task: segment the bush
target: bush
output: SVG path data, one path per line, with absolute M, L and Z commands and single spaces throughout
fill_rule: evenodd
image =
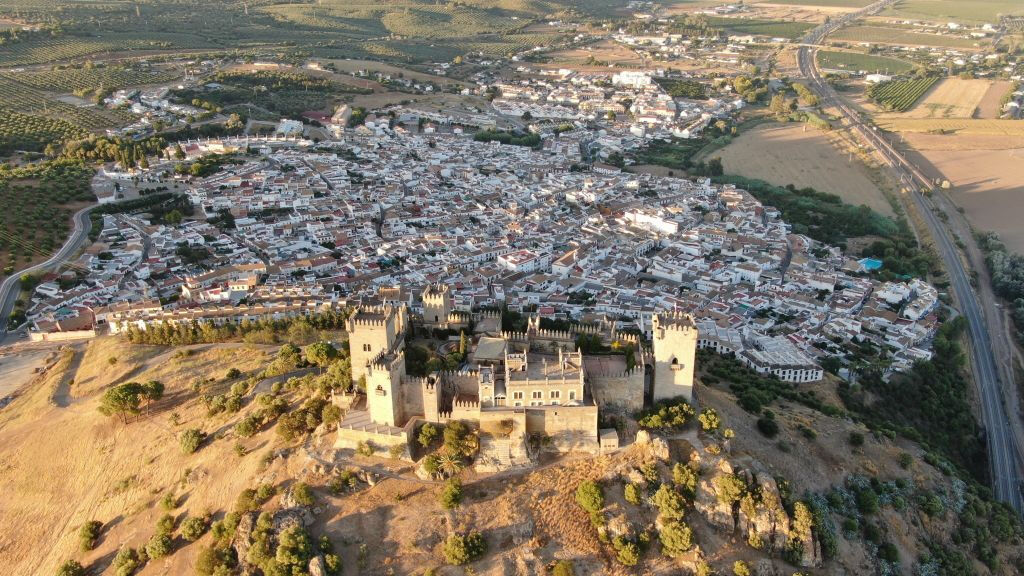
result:
M 691 499 L 695 496 L 698 478 L 696 472 L 688 465 L 681 463 L 676 463 L 673 467 L 672 471 L 674 484 L 679 488 L 686 497 Z
M 902 452 L 898 457 L 898 463 L 902 469 L 909 469 L 913 462 L 913 457 L 910 453 Z
M 145 546 L 146 555 L 151 559 L 157 559 L 165 557 L 172 552 L 173 546 L 172 538 L 168 533 L 158 532 L 152 536 Z
M 180 446 L 183 453 L 187 454 L 191 454 L 197 451 L 200 445 L 205 438 L 205 433 L 198 429 L 189 429 L 182 432 L 180 439 Z
M 292 488 L 292 497 L 298 505 L 307 506 L 312 506 L 315 502 L 314 496 L 309 486 L 303 482 L 296 482 Z
M 741 560 L 736 560 L 733 565 L 733 572 L 734 576 L 751 576 L 751 571 L 749 565 L 745 562 Z
M 684 523 L 676 521 L 664 523 L 659 534 L 659 538 L 662 545 L 662 554 L 670 558 L 674 558 L 680 556 L 692 547 L 693 543 L 693 537 L 691 529 Z
M 666 482 L 659 487 L 652 500 L 654 504 L 659 510 L 659 518 L 666 520 L 678 520 L 682 518 L 684 514 L 684 501 L 681 495 Z
M 69 560 L 60 566 L 57 572 L 57 576 L 86 576 L 87 573 L 83 566 L 78 562 L 74 560 Z
M 209 527 L 209 522 L 207 518 L 203 517 L 188 517 L 182 524 L 181 532 L 184 539 L 190 542 L 194 542 L 203 536 Z
M 160 503 L 162 508 L 166 511 L 171 511 L 178 507 L 178 500 L 174 492 L 167 492 L 161 499 Z
M 198 555 L 195 566 L 197 574 L 201 576 L 219 576 L 223 574 L 232 574 L 231 570 L 237 563 L 234 549 L 230 547 L 210 547 L 208 548 L 203 548 Z
M 591 513 L 595 513 L 601 510 L 604 506 L 604 500 L 603 491 L 598 483 L 588 480 L 581 483 L 576 490 L 575 497 L 577 503 L 585 510 Z
M 572 562 L 568 560 L 561 560 L 555 564 L 552 570 L 552 576 L 575 576 L 575 570 Z
M 623 566 L 635 566 L 639 561 L 639 549 L 636 543 L 626 540 L 621 537 L 617 537 L 613 543 L 613 546 L 617 552 L 617 559 Z
M 103 524 L 97 520 L 91 520 L 82 525 L 79 531 L 79 535 L 80 547 L 82 551 L 88 551 L 94 549 L 98 540 Z
M 440 497 L 442 506 L 448 510 L 456 508 L 462 500 L 462 486 L 461 481 L 457 478 L 451 478 L 446 483 Z
M 634 483 L 625 484 L 624 491 L 624 497 L 627 502 L 636 505 L 640 504 L 642 497 L 641 491 L 638 485 Z
M 443 553 L 447 562 L 452 565 L 462 565 L 474 561 L 483 555 L 486 551 L 486 542 L 482 535 L 478 532 L 472 532 L 465 535 L 457 534 L 453 534 L 449 536 L 445 543 Z
M 857 432 L 851 432 L 848 438 L 849 444 L 854 447 L 858 447 L 863 446 L 865 439 L 864 434 Z
M 425 423 L 420 429 L 418 436 L 418 443 L 424 448 L 429 447 L 437 438 L 439 433 L 437 427 L 430 423 Z
M 372 456 L 374 453 L 374 449 L 372 445 L 369 441 L 360 441 L 357 445 L 356 452 L 363 456 Z
M 712 432 L 720 428 L 721 422 L 716 410 L 712 408 L 704 408 L 698 417 L 701 424 L 702 429 L 707 432 Z
M 120 549 L 113 559 L 111 566 L 114 570 L 115 576 L 130 576 L 141 566 L 142 562 L 137 551 L 129 547 L 125 547 Z
M 757 420 L 757 427 L 760 432 L 767 437 L 771 438 L 776 436 L 779 431 L 779 426 L 774 418 L 762 417 Z
M 693 408 L 682 398 L 672 398 L 659 401 L 652 409 L 640 413 L 637 424 L 642 428 L 669 431 L 674 431 L 682 429 L 694 414 Z
M 156 527 L 158 533 L 169 534 L 173 533 L 176 524 L 174 515 L 169 514 L 164 514 L 158 521 Z
M 864 515 L 870 515 L 876 513 L 879 508 L 878 498 L 875 492 L 869 488 L 865 488 L 858 491 L 856 495 L 856 504 L 859 511 Z

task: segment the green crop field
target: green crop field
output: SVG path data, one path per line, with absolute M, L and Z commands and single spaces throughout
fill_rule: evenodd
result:
M 0 108 L 0 157 L 18 151 L 42 152 L 50 142 L 60 142 L 68 139 L 84 137 L 87 133 L 79 127 L 62 120 L 39 115 L 24 114 Z
M 67 236 L 75 203 L 95 200 L 90 184 L 93 171 L 79 162 L 63 160 L 14 169 L 0 168 L 0 262 L 3 267 L 2 277 L 30 262 L 43 260 L 54 252 L 63 242 Z
M 0 17 L 15 17 L 47 28 L 0 37 L 0 66 L 5 67 L 105 58 L 126 53 L 242 50 L 309 51 L 315 55 L 332 56 L 343 50 L 351 57 L 383 57 L 416 61 L 441 60 L 476 50 L 492 56 L 506 55 L 537 44 L 549 46 L 563 37 L 554 27 L 524 32 L 530 26 L 550 20 L 581 21 L 627 15 L 624 0 L 456 0 L 396 0 L 389 2 L 330 0 L 307 2 L 211 0 L 203 3 L 192 0 L 139 0 L 135 2 L 72 2 L 13 0 L 0 3 Z
M 859 53 L 820 50 L 817 54 L 817 63 L 823 68 L 829 70 L 844 70 L 852 72 L 888 73 L 893 74 L 905 73 L 915 68 L 914 64 L 898 59 Z
M 814 24 L 805 22 L 789 22 L 778 20 L 772 20 L 737 18 L 709 17 L 707 22 L 713 27 L 723 29 L 733 34 L 748 35 L 758 35 L 772 37 L 779 37 L 791 39 L 795 39 L 800 37 L 814 26 Z
M 91 130 L 122 124 L 124 119 L 115 112 L 93 107 L 80 107 L 53 100 L 36 90 L 4 76 L 0 76 L 0 108 L 22 113 L 44 116 L 61 120 L 77 126 L 84 129 Z
M 1024 3 L 1019 0 L 901 0 L 884 11 L 882 15 L 887 16 L 945 22 L 950 20 L 967 23 L 990 23 L 994 25 L 998 22 L 1000 15 L 1024 15 Z
M 4 73 L 7 77 L 37 89 L 61 93 L 67 93 L 96 90 L 101 88 L 111 90 L 131 86 L 168 82 L 182 75 L 177 71 L 149 70 L 117 66 L 107 66 L 105 67 L 56 69 L 41 71 L 30 71 L 14 73 Z
M 905 80 L 895 80 L 870 86 L 867 91 L 867 95 L 888 111 L 904 112 L 910 109 L 937 81 L 938 77 L 928 77 Z
M 867 26 L 853 26 L 840 30 L 831 36 L 832 39 L 848 41 L 917 46 L 931 46 L 957 48 L 978 49 L 979 41 L 972 39 L 951 35 L 926 34 L 895 27 Z

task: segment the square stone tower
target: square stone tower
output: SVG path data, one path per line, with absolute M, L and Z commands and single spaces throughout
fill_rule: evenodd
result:
M 443 326 L 447 324 L 449 314 L 454 310 L 454 303 L 452 294 L 448 285 L 441 284 L 437 285 L 430 284 L 426 287 L 422 293 L 424 325 L 431 328 Z
M 698 336 L 698 330 L 691 315 L 673 311 L 656 314 L 652 317 L 653 339 L 654 371 L 653 398 L 655 402 L 662 399 L 681 396 L 692 402 L 695 358 Z
M 407 309 L 403 306 L 387 306 L 378 307 L 358 307 L 346 321 L 351 357 L 352 378 L 355 382 L 363 376 L 368 376 L 367 365 L 381 354 L 396 353 L 404 348 L 404 337 L 408 322 Z

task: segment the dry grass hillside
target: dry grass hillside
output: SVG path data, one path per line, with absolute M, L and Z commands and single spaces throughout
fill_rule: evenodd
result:
M 466 470 L 461 506 L 446 511 L 439 502 L 444 483 L 418 478 L 411 463 L 333 449 L 333 434 L 317 431 L 310 437 L 286 441 L 269 425 L 248 439 L 236 436 L 234 425 L 255 410 L 254 394 L 272 389 L 262 383 L 246 393 L 240 411 L 209 415 L 200 394 L 221 394 L 266 368 L 275 358 L 276 348 L 238 344 L 204 345 L 175 348 L 133 345 L 112 337 L 61 350 L 58 362 L 0 414 L 0 556 L 6 574 L 53 574 L 64 560 L 75 558 L 98 574 L 114 574 L 110 564 L 121 546 L 143 547 L 167 510 L 161 500 L 173 493 L 172 513 L 177 521 L 172 555 L 147 563 L 138 574 L 194 574 L 200 550 L 214 543 L 211 533 L 192 544 L 181 537 L 182 520 L 209 512 L 217 520 L 235 508 L 239 493 L 262 484 L 275 486 L 277 494 L 261 505 L 264 510 L 292 509 L 296 481 L 310 485 L 315 502 L 302 510 L 313 540 L 326 536 L 343 563 L 342 575 L 546 575 L 555 561 L 571 560 L 578 575 L 687 574 L 705 562 L 721 574 L 729 574 L 737 559 L 777 574 L 876 574 L 883 544 L 906 575 L 931 546 L 955 550 L 964 486 L 926 462 L 916 444 L 874 437 L 860 425 L 787 402 L 772 402 L 779 435 L 768 439 L 723 384 L 698 387 L 702 408 L 712 407 L 722 420 L 717 432 L 702 432 L 693 423 L 685 431 L 598 457 L 582 455 L 543 459 L 541 468 L 482 476 Z M 789 517 L 796 500 L 827 502 L 846 512 L 828 517 L 837 552 L 820 567 L 801 568 L 782 560 L 784 554 L 752 549 L 740 523 L 717 515 L 714 482 L 725 470 L 777 484 Z M 659 553 L 658 533 L 663 520 L 652 501 L 656 486 L 674 482 L 674 463 L 701 469 L 692 503 L 685 504 L 683 520 L 692 530 L 694 546 L 671 560 Z M 103 391 L 120 382 L 159 380 L 167 386 L 164 397 L 127 424 L 97 411 Z M 488 552 L 467 567 L 446 566 L 443 549 L 449 534 L 477 531 L 484 535 Z M 577 487 L 586 479 L 599 482 L 604 494 L 601 532 L 574 498 Z M 975 574 L 1013 574 L 1022 550 L 1016 535 L 1012 545 L 998 544 L 996 571 L 974 560 L 970 567 Z M 616 542 L 625 537 L 651 541 L 640 549 L 640 565 L 628 569 L 617 560 Z M 95 551 L 79 551 L 78 527 L 91 519 L 104 523 Z M 181 432 L 194 427 L 209 435 L 195 454 L 184 454 L 178 445 Z M 858 512 L 860 493 L 871 478 L 879 495 L 876 510 Z M 624 494 L 627 482 L 646 486 L 645 499 L 632 503 Z M 303 389 L 286 387 L 277 393 L 296 408 Z M 863 445 L 850 446 L 853 433 L 864 435 Z M 768 502 L 753 484 L 749 493 Z M 242 373 L 228 380 L 232 367 Z M 349 486 L 347 470 L 356 472 Z

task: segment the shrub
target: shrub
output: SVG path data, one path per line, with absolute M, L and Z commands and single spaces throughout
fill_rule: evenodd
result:
M 391 446 L 388 451 L 389 455 L 392 459 L 400 459 L 403 454 L 405 450 L 404 446 L 400 444 L 396 444 Z
M 733 572 L 734 576 L 751 576 L 751 571 L 749 565 L 745 562 L 741 560 L 738 560 L 733 563 Z
M 189 429 L 182 432 L 180 439 L 180 446 L 183 453 L 187 454 L 191 454 L 197 451 L 200 445 L 205 438 L 205 434 L 199 429 Z
M 659 517 L 665 520 L 678 520 L 682 518 L 684 514 L 684 501 L 681 495 L 668 484 L 666 483 L 661 485 L 655 494 L 652 500 L 654 504 L 659 510 Z
M 486 551 L 486 542 L 482 535 L 478 532 L 472 532 L 465 535 L 457 534 L 453 534 L 448 537 L 445 543 L 443 553 L 447 562 L 452 565 L 462 565 L 474 561 L 483 555 Z
M 176 496 L 173 492 L 167 492 L 162 498 L 160 502 L 161 506 L 165 511 L 169 511 L 173 510 L 178 507 L 178 500 Z
M 451 478 L 446 483 L 440 497 L 442 506 L 446 509 L 453 509 L 457 507 L 461 501 L 462 497 L 462 486 L 461 481 L 457 478 Z
M 357 445 L 356 452 L 363 456 L 372 456 L 374 452 L 374 449 L 372 445 L 369 441 L 360 441 Z
M 625 484 L 624 491 L 624 497 L 627 502 L 636 505 L 640 504 L 642 496 L 639 486 L 634 483 Z
M 673 398 L 659 401 L 654 407 L 641 413 L 637 419 L 640 428 L 671 431 L 682 429 L 694 414 L 693 408 L 682 398 Z
M 420 429 L 417 440 L 420 445 L 425 448 L 429 447 L 438 437 L 438 431 L 437 427 L 430 423 L 425 423 Z
M 568 560 L 559 560 L 554 566 L 552 570 L 552 576 L 575 576 L 575 570 L 572 562 Z
M 891 563 L 899 563 L 899 553 L 896 546 L 889 542 L 884 542 L 879 548 L 878 553 L 880 558 Z
M 639 561 L 639 549 L 636 543 L 624 539 L 620 536 L 613 541 L 613 546 L 617 552 L 617 559 L 623 566 L 635 566 Z
M 698 418 L 704 431 L 711 432 L 717 430 L 720 426 L 721 422 L 717 412 L 712 408 L 706 408 L 700 412 Z
M 738 501 L 746 490 L 746 484 L 740 477 L 734 474 L 724 474 L 714 478 L 712 481 L 719 502 L 726 505 L 731 505 Z
M 342 572 L 343 566 L 341 558 L 337 555 L 328 553 L 324 557 L 327 574 L 331 576 L 339 576 Z
M 598 483 L 588 480 L 581 483 L 577 488 L 575 495 L 576 502 L 585 510 L 591 513 L 595 513 L 601 510 L 604 506 L 604 500 L 603 491 Z
M 157 559 L 165 557 L 172 552 L 173 546 L 173 542 L 169 533 L 159 532 L 152 536 L 145 546 L 146 555 L 151 559 Z
M 680 489 L 685 496 L 692 499 L 696 495 L 697 479 L 698 481 L 697 473 L 689 466 L 682 463 L 676 463 L 673 467 L 672 471 L 674 484 Z
M 859 447 L 864 444 L 865 438 L 863 434 L 858 432 L 851 432 L 848 438 L 849 444 L 854 447 Z
M 691 529 L 684 523 L 676 521 L 672 521 L 664 524 L 659 534 L 659 538 L 662 545 L 662 552 L 665 557 L 674 558 L 679 556 L 691 548 L 693 544 L 693 537 Z
M 858 491 L 856 495 L 856 504 L 859 511 L 864 515 L 871 515 L 878 511 L 879 506 L 877 494 L 871 488 L 866 488 Z
M 913 462 L 913 457 L 910 453 L 902 452 L 898 457 L 898 463 L 902 469 L 909 469 Z
M 158 521 L 156 527 L 158 533 L 169 534 L 173 533 L 176 524 L 175 517 L 169 514 L 164 514 Z
M 779 431 L 779 424 L 772 418 L 762 417 L 757 420 L 757 427 L 760 432 L 767 437 L 771 438 L 777 435 Z
M 208 548 L 203 548 L 198 555 L 195 566 L 197 574 L 201 576 L 219 576 L 223 574 L 232 574 L 231 570 L 237 563 L 234 549 L 230 547 L 210 547 Z
M 94 549 L 98 540 L 103 524 L 97 520 L 91 520 L 82 525 L 79 531 L 79 535 L 80 547 L 82 551 L 88 551 Z
M 78 562 L 74 560 L 68 560 L 60 566 L 57 572 L 57 576 L 86 576 L 87 573 L 83 566 Z
M 209 522 L 207 518 L 203 517 L 188 517 L 182 524 L 181 534 L 184 539 L 192 543 L 202 537 L 209 527 Z
M 315 502 L 314 496 L 309 486 L 303 482 L 296 482 L 292 488 L 292 497 L 298 505 L 307 506 L 312 506 Z

